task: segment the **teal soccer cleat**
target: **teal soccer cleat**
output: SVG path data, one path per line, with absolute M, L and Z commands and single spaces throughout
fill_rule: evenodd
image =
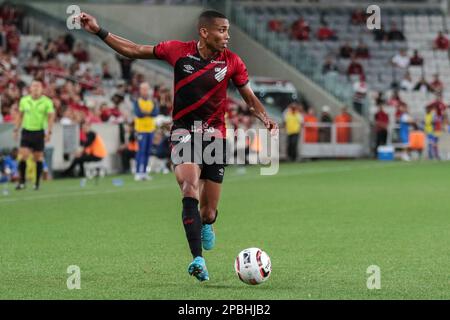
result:
M 194 261 L 189 265 L 188 269 L 188 273 L 191 275 L 196 277 L 201 282 L 209 280 L 209 276 L 208 271 L 206 267 L 205 259 L 199 256 L 194 259 Z
M 215 243 L 215 234 L 213 228 L 211 224 L 203 224 L 202 226 L 201 235 L 202 245 L 204 250 L 210 250 L 214 247 Z

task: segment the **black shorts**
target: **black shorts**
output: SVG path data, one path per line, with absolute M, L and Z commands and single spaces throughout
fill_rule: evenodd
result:
M 210 180 L 217 183 L 222 183 L 224 177 L 226 162 L 226 147 L 227 149 L 226 139 L 211 137 L 206 141 L 203 139 L 193 139 L 195 135 L 187 133 L 181 137 L 175 137 L 172 134 L 171 145 L 171 160 L 175 168 L 178 165 L 185 163 L 194 163 L 198 164 L 201 170 L 200 180 Z
M 45 143 L 45 134 L 44 130 L 36 131 L 30 131 L 23 129 L 21 135 L 20 147 L 31 149 L 33 151 L 41 152 L 44 151 Z

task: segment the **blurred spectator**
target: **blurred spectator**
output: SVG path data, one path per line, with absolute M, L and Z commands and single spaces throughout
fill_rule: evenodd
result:
M 65 40 L 65 36 L 62 35 L 58 37 L 56 41 L 57 52 L 60 53 L 67 53 L 70 51 L 68 45 L 67 45 Z
M 338 67 L 336 63 L 334 62 L 332 57 L 327 57 L 322 67 L 322 74 L 325 74 L 329 72 L 336 72 L 338 71 Z
M 309 40 L 309 36 L 310 30 L 309 24 L 302 18 L 300 18 L 294 22 L 291 27 L 291 34 L 292 38 L 298 40 L 302 41 Z
M 350 63 L 347 70 L 347 75 L 350 77 L 354 75 L 358 75 L 359 77 L 364 75 L 364 71 L 362 65 L 357 61 L 355 56 L 353 55 Z
M 328 106 L 323 106 L 322 108 L 322 112 L 320 120 L 321 124 L 320 128 L 319 129 L 319 142 L 326 143 L 331 143 L 331 132 L 332 118 L 330 114 L 330 107 Z
M 387 103 L 390 106 L 394 108 L 396 112 L 396 116 L 398 116 L 398 111 L 401 104 L 404 104 L 404 101 L 401 100 L 398 90 L 394 90 L 392 93 L 392 94 Z
M 118 152 L 120 156 L 122 165 L 121 174 L 126 174 L 131 173 L 131 160 L 134 160 L 138 149 L 138 145 L 136 137 L 136 133 L 134 129 L 134 122 L 126 126 L 125 128 L 127 136 L 126 142 L 119 147 Z
M 107 156 L 107 151 L 103 139 L 95 131 L 91 130 L 90 126 L 87 122 L 82 125 L 82 130 L 85 134 L 86 138 L 82 143 L 82 151 L 78 152 L 75 157 L 70 166 L 63 172 L 63 176 L 69 176 L 73 177 L 75 168 L 79 165 L 79 177 L 85 177 L 84 163 L 89 162 L 98 162 Z
M 277 33 L 284 32 L 285 30 L 284 23 L 282 20 L 278 19 L 271 19 L 268 23 L 268 27 L 270 31 L 277 32 Z
M 170 172 L 168 167 L 170 159 L 170 130 L 167 128 L 163 128 L 156 131 L 155 136 L 153 142 L 151 155 L 150 160 L 150 172 L 155 173 L 161 173 L 166 174 Z
M 375 148 L 375 152 L 374 150 L 375 157 L 377 157 L 377 153 L 378 147 L 382 145 L 386 145 L 387 141 L 387 137 L 388 131 L 387 129 L 389 124 L 389 118 L 388 114 L 384 111 L 383 106 L 382 104 L 379 104 L 377 113 L 375 115 L 375 129 L 376 135 Z
M 407 55 L 407 53 L 405 49 L 401 49 L 392 59 L 392 64 L 396 67 L 403 69 L 409 68 L 408 67 L 410 63 L 410 59 Z
M 435 92 L 433 93 L 438 93 L 442 92 L 444 87 L 443 84 L 439 78 L 439 76 L 440 75 L 436 74 L 433 76 L 433 80 L 430 84 L 431 91 Z
M 101 115 L 100 112 L 98 108 L 94 108 L 91 110 L 89 110 L 89 112 L 87 116 L 85 118 L 86 122 L 90 123 L 91 124 L 95 124 L 102 123 Z
M 400 141 L 402 145 L 402 149 L 401 158 L 404 161 L 411 161 L 408 149 L 409 147 L 409 136 L 410 132 L 409 128 L 413 121 L 412 120 L 411 116 L 409 114 L 406 104 L 401 104 L 399 110 L 400 113 L 399 118 L 399 124 L 400 128 L 399 131 Z
M 316 116 L 315 117 L 314 108 L 310 107 L 307 112 L 304 116 L 304 137 L 303 141 L 306 143 L 317 143 L 319 138 L 318 131 L 318 120 Z
M 400 30 L 399 31 L 395 22 L 392 22 L 391 25 L 391 29 L 388 34 L 388 40 L 391 41 L 404 41 L 405 39 L 404 35 Z
M 3 21 L 0 16 L 0 49 L 3 49 L 3 51 L 6 47 L 6 34 L 5 29 L 3 23 Z
M 444 32 L 439 32 L 437 37 L 434 42 L 433 48 L 437 50 L 448 50 L 450 45 L 449 46 L 449 41 L 447 37 L 442 33 Z
M 361 9 L 355 9 L 352 13 L 350 22 L 354 25 L 358 25 L 365 24 L 366 22 L 367 17 L 365 12 Z
M 411 151 L 414 152 L 418 153 L 418 156 L 420 160 L 422 158 L 422 154 L 425 147 L 425 143 L 426 139 L 425 133 L 418 128 L 417 124 L 413 123 L 412 125 L 412 129 L 409 134 L 409 146 Z
M 38 59 L 36 60 L 40 63 L 46 60 L 46 53 L 43 46 L 41 42 L 40 42 L 36 44 L 36 46 L 32 52 L 32 57 Z
M 48 61 L 56 58 L 58 53 L 56 43 L 53 41 L 49 41 L 45 47 L 45 61 Z
M 369 49 L 368 48 L 366 44 L 360 38 L 358 45 L 355 49 L 355 56 L 356 58 L 365 59 L 369 59 L 370 57 Z
M 367 83 L 366 83 L 364 75 L 360 75 L 360 80 L 354 83 L 353 88 L 354 93 L 353 98 L 353 106 L 355 111 L 362 115 L 363 113 L 365 102 L 368 91 Z
M 390 40 L 389 39 L 388 33 L 384 30 L 384 26 L 382 23 L 380 26 L 380 29 L 375 29 L 373 32 L 374 36 L 374 40 L 379 42 L 384 41 Z
M 84 49 L 82 43 L 77 43 L 73 52 L 73 55 L 77 62 L 81 62 L 84 63 L 89 61 L 89 56 L 88 52 Z
M 61 120 L 60 118 L 60 123 L 63 125 L 70 125 L 76 122 L 73 109 L 67 108 L 63 113 Z
M 102 65 L 102 79 L 105 80 L 111 80 L 113 78 L 110 72 L 108 63 L 106 62 L 105 61 Z
M 340 48 L 339 53 L 340 57 L 346 59 L 350 59 L 352 55 L 353 51 L 353 49 L 350 44 L 351 43 L 347 42 L 342 46 Z
M 381 103 L 382 104 L 386 103 L 385 102 L 384 92 L 383 91 L 379 91 L 377 92 L 376 93 L 375 100 L 375 104 L 378 105 Z
M 164 116 L 171 116 L 173 106 L 172 97 L 170 90 L 167 88 L 162 88 L 160 91 L 160 114 Z
M 116 57 L 120 65 L 121 71 L 121 78 L 126 81 L 131 81 L 132 77 L 132 73 L 131 71 L 132 65 L 135 60 L 127 58 L 121 55 L 117 54 Z
M 67 47 L 70 52 L 73 51 L 75 40 L 71 33 L 66 33 L 64 37 L 64 41 Z
M 6 43 L 7 51 L 10 52 L 16 56 L 17 56 L 19 52 L 20 40 L 20 34 L 15 25 L 10 25 L 7 30 L 6 33 Z
M 287 140 L 287 146 L 288 144 L 287 150 L 288 156 L 291 161 L 296 161 L 297 157 L 298 145 L 298 141 L 300 136 L 302 120 L 302 116 L 298 107 L 296 103 L 291 103 L 287 108 L 283 115 L 285 128 L 286 128 Z
M 436 93 L 436 99 L 427 106 L 430 107 L 434 109 L 436 113 L 437 118 L 435 126 L 435 131 L 441 132 L 444 128 L 444 122 L 447 109 L 447 105 L 443 102 L 442 98 L 442 94 L 443 93 L 440 92 Z
M 140 83 L 138 99 L 133 100 L 133 107 L 135 116 L 134 120 L 135 124 L 135 129 L 139 145 L 136 157 L 136 166 L 135 181 L 140 181 L 149 180 L 150 178 L 147 171 L 149 159 L 151 155 L 154 133 L 156 130 L 156 125 L 155 118 L 159 113 L 159 107 L 156 101 L 154 101 L 150 86 L 147 82 Z
M 334 30 L 331 29 L 326 22 L 323 22 L 321 26 L 318 30 L 316 35 L 318 40 L 320 41 L 337 40 L 337 37 Z
M 18 182 L 20 177 L 19 176 L 18 164 L 17 160 L 18 156 L 18 148 L 14 147 L 11 151 L 4 151 L 0 156 L 0 179 L 3 172 L 3 182 L 9 181 L 12 182 Z
M 336 116 L 334 120 L 334 122 L 336 126 L 336 142 L 339 143 L 349 143 L 351 139 L 351 129 L 350 125 L 352 121 L 352 116 L 348 113 L 346 105 L 341 109 L 341 113 Z
M 110 114 L 110 109 L 107 104 L 108 103 L 102 103 L 99 108 L 100 116 L 102 122 L 108 122 L 111 115 Z
M 426 112 L 424 122 L 424 131 L 427 135 L 428 153 L 428 159 L 440 159 L 438 146 L 439 138 L 439 134 L 440 130 L 436 130 L 436 125 L 439 125 L 439 118 L 435 109 L 432 104 L 426 107 Z
M 418 54 L 418 50 L 414 50 L 414 54 L 413 55 L 410 59 L 410 65 L 413 66 L 422 66 L 423 64 L 423 58 Z
M 401 90 L 412 91 L 414 87 L 411 76 L 409 72 L 406 72 L 403 78 L 400 83 L 400 88 Z
M 418 82 L 414 87 L 413 90 L 415 91 L 428 92 L 432 91 L 432 89 L 430 85 L 426 80 L 424 76 L 422 75 L 420 80 Z
M 124 118 L 123 115 L 118 106 L 119 99 L 116 94 L 112 99 L 116 101 L 115 102 L 112 107 L 108 107 L 107 103 L 101 103 L 99 111 L 100 115 L 100 119 L 104 122 L 108 122 L 117 124 L 122 123 L 124 122 Z

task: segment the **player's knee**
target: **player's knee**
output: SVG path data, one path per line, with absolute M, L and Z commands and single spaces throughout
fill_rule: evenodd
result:
M 182 184 L 182 192 L 184 197 L 188 197 L 197 198 L 199 188 L 199 184 L 194 182 L 188 181 L 184 181 Z
M 23 149 L 21 148 L 18 155 L 19 159 L 25 160 L 29 157 L 30 153 L 27 149 Z

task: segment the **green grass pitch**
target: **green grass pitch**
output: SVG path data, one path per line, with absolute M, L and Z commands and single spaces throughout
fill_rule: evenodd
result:
M 234 167 L 227 168 L 216 228 L 217 239 L 215 248 L 205 253 L 211 280 L 201 284 L 186 272 L 191 259 L 181 220 L 181 197 L 173 175 L 156 175 L 153 181 L 138 183 L 126 176 L 122 187 L 113 186 L 111 177 L 103 178 L 97 186 L 90 180 L 84 189 L 76 179 L 44 183 L 41 191 L 35 192 L 31 188 L 19 193 L 12 190 L 10 196 L 0 196 L 0 299 L 450 299 L 450 168 L 447 162 L 399 163 L 384 163 L 372 161 L 326 161 L 281 165 L 279 175 L 260 176 L 258 167 L 249 167 L 246 175 L 239 175 Z M 234 260 L 239 251 L 252 246 L 260 247 L 270 255 L 273 267 L 271 278 L 261 286 L 249 286 L 240 282 L 234 272 Z M 81 270 L 81 290 L 67 290 L 68 265 L 78 265 Z M 366 285 L 369 275 L 366 268 L 375 264 L 381 269 L 381 290 L 369 290 Z

